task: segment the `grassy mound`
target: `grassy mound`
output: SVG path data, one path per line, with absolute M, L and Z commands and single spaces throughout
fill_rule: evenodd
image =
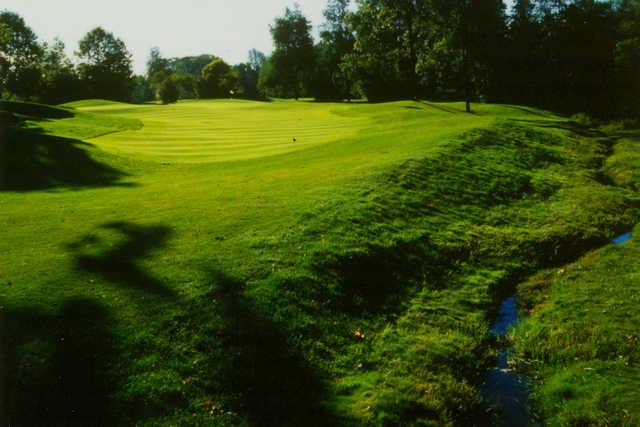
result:
M 487 329 L 498 300 L 516 279 L 543 267 L 564 263 L 638 221 L 637 199 L 632 189 L 613 186 L 602 171 L 612 143 L 601 135 L 574 130 L 559 118 L 543 112 L 507 106 L 478 105 L 475 116 L 464 114 L 463 105 L 408 102 L 370 105 L 291 102 L 202 101 L 174 105 L 76 104 L 73 119 L 25 122 L 21 131 L 86 142 L 77 146 L 90 160 L 120 173 L 95 185 L 82 185 L 95 171 L 80 161 L 74 179 L 0 192 L 0 222 L 8 225 L 0 242 L 0 291 L 6 328 L 9 420 L 16 424 L 37 424 L 45 418 L 50 424 L 269 425 L 403 424 L 442 425 L 482 423 L 487 418 L 476 392 L 493 357 Z
M 15 115 L 24 116 L 34 119 L 55 119 L 68 118 L 73 116 L 72 112 L 66 109 L 42 104 L 22 102 L 4 101 L 0 100 L 0 111 L 5 111 Z

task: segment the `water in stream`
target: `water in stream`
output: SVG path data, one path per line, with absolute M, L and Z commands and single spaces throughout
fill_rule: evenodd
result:
M 494 426 L 522 427 L 530 425 L 530 417 L 527 407 L 529 392 L 529 387 L 526 379 L 509 367 L 509 348 L 504 348 L 499 355 L 497 365 L 489 371 L 481 390 L 481 394 L 485 402 L 495 409 Z M 518 318 L 516 296 L 514 295 L 504 300 L 500 308 L 498 318 L 491 328 L 491 334 L 497 337 L 506 343 L 506 339 L 509 329 L 517 324 Z
M 632 231 L 625 233 L 617 237 L 612 240 L 612 243 L 617 245 L 622 244 L 631 239 L 632 235 Z

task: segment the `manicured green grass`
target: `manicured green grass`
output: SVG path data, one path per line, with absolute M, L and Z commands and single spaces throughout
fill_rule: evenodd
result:
M 9 149 L 8 189 L 0 193 L 0 224 L 5 224 L 0 241 L 0 294 L 6 327 L 8 411 L 13 424 L 49 424 L 250 425 L 422 424 L 426 425 L 481 424 L 487 415 L 476 393 L 493 355 L 486 331 L 499 297 L 517 277 L 573 258 L 638 221 L 635 190 L 609 185 L 602 170 L 612 142 L 597 134 L 572 128 L 558 117 L 540 111 L 511 106 L 477 105 L 475 115 L 463 114 L 463 105 L 405 102 L 382 104 L 328 104 L 308 102 L 203 101 L 141 106 L 87 101 L 71 104 L 75 117 L 55 119 L 33 116 L 8 130 Z
M 352 136 L 367 126 L 370 116 L 365 114 L 349 115 L 350 106 L 336 105 L 331 108 L 313 103 L 300 103 L 294 110 L 287 102 L 277 102 L 267 108 L 261 103 L 242 101 L 199 102 L 193 101 L 169 106 L 152 105 L 142 106 L 123 106 L 118 104 L 88 105 L 84 102 L 69 104 L 85 111 L 121 114 L 141 120 L 145 125 L 143 129 L 108 135 L 91 140 L 104 149 L 126 154 L 178 162 L 217 162 L 277 155 Z

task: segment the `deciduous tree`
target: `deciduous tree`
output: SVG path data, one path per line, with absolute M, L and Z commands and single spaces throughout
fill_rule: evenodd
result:
M 99 26 L 86 34 L 79 42 L 79 50 L 75 53 L 80 59 L 79 72 L 83 83 L 86 87 L 90 96 L 100 98 L 124 101 L 129 100 L 133 85 L 133 77 L 131 53 L 127 49 L 124 42 Z
M 199 83 L 199 94 L 200 98 L 227 98 L 232 96 L 240 89 L 238 75 L 228 64 L 221 59 L 215 59 L 203 68 L 201 77 Z
M 353 51 L 355 37 L 349 19 L 349 0 L 329 0 L 324 12 L 325 22 L 320 33 L 321 41 L 315 46 L 316 66 L 312 87 L 313 95 L 318 99 L 339 100 L 351 97 L 352 83 L 347 73 L 341 69 L 341 65 L 346 56 Z
M 42 58 L 44 51 L 32 29 L 27 26 L 23 18 L 14 12 L 4 11 L 0 13 L 0 92 L 4 90 L 17 97 L 27 99 L 37 94 L 40 87 L 40 74 L 39 63 Z
M 311 79 L 314 66 L 314 53 L 313 40 L 311 36 L 311 24 L 297 7 L 293 9 L 287 8 L 283 16 L 276 18 L 275 22 L 270 28 L 274 44 L 274 51 L 270 59 L 269 78 L 265 81 L 281 96 L 298 98 L 307 92 Z
M 159 86 L 158 93 L 159 98 L 163 104 L 168 104 L 177 102 L 179 98 L 179 88 L 176 79 L 175 75 L 170 75 L 162 81 Z
M 52 104 L 57 104 L 83 98 L 84 92 L 74 66 L 65 53 L 65 44 L 60 40 L 56 38 L 51 45 L 45 45 L 44 53 L 41 65 L 41 84 L 38 97 L 41 102 Z

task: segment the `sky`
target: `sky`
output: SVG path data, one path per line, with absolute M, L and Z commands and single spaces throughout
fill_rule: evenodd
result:
M 83 35 L 97 26 L 101 26 L 123 40 L 133 55 L 134 71 L 139 74 L 145 73 L 149 50 L 156 45 L 165 57 L 177 57 L 207 53 L 213 54 L 232 64 L 246 61 L 250 49 L 255 48 L 265 53 L 271 53 L 272 45 L 269 27 L 277 16 L 282 15 L 285 8 L 293 6 L 294 0 L 181 0 L 177 1 L 163 0 L 1 0 L 0 9 L 19 13 L 40 39 L 49 42 L 58 37 L 65 43 L 68 53 L 72 55 Z M 322 12 L 326 5 L 326 0 L 297 0 L 300 8 L 314 26 L 314 37 L 317 38 L 317 28 L 324 20 Z
M 123 40 L 133 55 L 134 71 L 144 75 L 149 51 L 152 47 L 157 46 L 165 57 L 179 57 L 206 53 L 215 55 L 232 64 L 246 61 L 249 49 L 255 48 L 267 54 L 271 52 L 272 44 L 269 27 L 277 16 L 282 15 L 286 7 L 292 7 L 295 0 L 181 0 L 177 1 L 163 0 L 2 0 L 0 8 L 19 13 L 42 41 L 51 42 L 56 36 L 65 43 L 68 53 L 71 57 L 80 39 L 93 28 L 101 26 Z M 301 10 L 313 24 L 313 36 L 317 39 L 319 25 L 324 21 L 322 12 L 326 5 L 326 0 L 297 0 Z

